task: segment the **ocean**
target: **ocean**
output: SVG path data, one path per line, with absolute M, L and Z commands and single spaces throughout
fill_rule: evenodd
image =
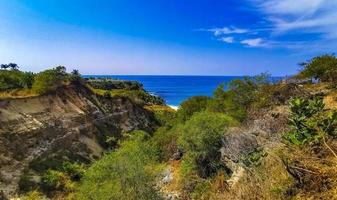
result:
M 124 80 L 131 80 L 141 82 L 143 85 L 145 90 L 152 94 L 161 96 L 166 102 L 166 104 L 174 107 L 179 106 L 179 104 L 190 97 L 199 95 L 212 96 L 213 92 L 218 85 L 222 83 L 226 84 L 227 83 L 234 79 L 243 78 L 239 76 L 163 76 L 141 75 L 87 75 L 86 77 L 106 77 L 119 79 Z

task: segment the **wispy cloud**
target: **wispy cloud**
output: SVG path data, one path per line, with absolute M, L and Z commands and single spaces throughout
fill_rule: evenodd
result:
M 241 41 L 241 44 L 243 44 L 248 47 L 266 47 L 267 45 L 262 38 L 256 38 L 254 39 L 246 39 Z
M 234 43 L 234 37 L 222 37 L 218 39 L 220 40 L 218 41 L 221 41 L 227 43 Z
M 332 38 L 337 39 L 337 33 L 336 35 L 337 25 L 337 0 L 281 0 L 283 1 L 275 0 L 250 0 L 256 7 L 261 13 L 265 15 L 267 20 L 272 24 L 273 28 L 273 32 L 279 34 L 286 34 L 290 32 L 295 31 L 302 33 L 312 33 L 321 34 L 325 38 Z
M 240 34 L 247 33 L 248 31 L 247 29 L 243 29 L 234 27 L 223 27 L 221 28 L 202 29 L 197 29 L 200 31 L 204 31 L 211 32 L 216 36 L 226 35 L 233 34 Z
M 257 22 L 249 27 L 244 27 L 238 28 L 234 26 L 225 26 L 221 28 L 202 29 L 201 31 L 211 32 L 218 40 L 229 44 L 234 43 L 239 43 L 246 47 L 265 48 L 280 48 L 295 49 L 304 48 L 308 49 L 312 48 L 321 49 L 316 47 L 324 46 L 326 47 L 326 51 L 333 50 L 337 47 L 337 0 L 246 0 L 248 3 L 259 16 L 263 16 L 259 19 L 267 23 L 261 23 Z

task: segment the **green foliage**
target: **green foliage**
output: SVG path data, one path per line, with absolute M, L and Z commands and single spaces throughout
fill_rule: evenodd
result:
M 120 96 L 127 97 L 136 103 L 143 105 L 162 105 L 164 104 L 164 100 L 160 97 L 155 95 L 152 95 L 145 91 L 141 83 L 134 81 L 130 81 L 118 80 L 102 78 L 97 79 L 91 78 L 87 78 L 86 81 L 87 84 L 92 91 L 99 95 L 109 97 L 109 92 L 111 96 Z
M 334 81 L 337 77 L 336 78 L 337 72 L 337 59 L 335 55 L 332 55 L 326 54 L 324 55 L 315 57 L 309 61 L 300 64 L 303 68 L 300 73 L 298 77 L 309 78 L 313 78 L 318 79 L 322 81 Z
M 258 150 L 257 150 L 251 153 L 243 159 L 243 163 L 247 166 L 257 166 L 261 165 L 262 159 L 262 158 L 267 156 L 267 152 L 266 152 L 262 149 Z
M 154 134 L 150 141 L 153 149 L 155 152 L 156 156 L 159 160 L 160 161 L 167 161 L 171 158 L 173 154 L 178 152 L 179 150 L 178 145 L 177 143 L 179 130 L 180 126 L 174 126 L 173 128 L 167 127 L 163 126 L 165 127 L 160 127 Z
M 213 112 L 217 112 L 224 113 L 240 121 L 244 119 L 246 115 L 246 111 L 243 106 L 240 105 L 233 97 L 234 97 L 232 92 L 230 91 L 225 91 L 224 89 L 224 85 L 220 84 L 214 92 L 213 98 L 212 99 L 209 103 L 207 107 L 207 110 Z
M 100 78 L 98 79 L 87 79 L 87 83 L 91 86 L 96 89 L 109 90 L 117 89 L 132 90 L 143 90 L 143 85 L 138 82 L 134 81 L 130 81 L 118 80 L 106 78 Z
M 229 87 L 230 92 L 233 94 L 233 98 L 235 102 L 247 109 L 251 106 L 257 107 L 258 108 L 265 107 L 269 105 L 271 100 L 270 98 L 271 92 L 270 75 L 265 73 L 256 76 L 250 77 L 245 77 L 242 79 L 237 79 L 230 82 Z
M 150 105 L 162 105 L 164 104 L 164 100 L 159 96 L 149 94 L 149 93 L 144 90 L 139 90 L 136 92 L 129 91 L 132 95 L 131 94 L 131 99 L 133 99 L 137 102 L 140 102 L 141 104 Z
M 32 191 L 31 191 L 26 194 L 24 194 L 26 195 L 22 197 L 22 200 L 45 200 L 49 199 L 47 198 L 40 192 L 36 190 Z
M 61 171 L 67 174 L 71 179 L 75 181 L 79 181 L 83 176 L 85 172 L 85 166 L 83 164 L 73 163 L 66 161 L 67 162 L 63 162 L 62 166 Z
M 67 77 L 66 76 L 65 67 L 61 66 L 60 66 L 53 69 L 46 70 L 37 74 L 34 81 L 33 88 L 37 93 L 42 94 L 46 94 L 46 93 L 54 91 L 61 86 L 62 86 Z
M 160 195 L 155 187 L 155 176 L 157 172 L 152 167 L 154 164 L 153 152 L 150 145 L 146 141 L 148 135 L 142 132 L 135 132 L 130 139 L 121 143 L 121 147 L 118 150 L 106 155 L 100 160 L 92 165 L 88 170 L 84 177 L 75 199 L 98 199 L 103 200 L 107 199 L 112 200 L 116 199 L 141 200 L 150 200 L 161 199 Z
M 195 97 L 190 97 L 190 98 L 181 103 L 179 109 L 177 113 L 178 118 L 183 122 L 188 120 L 194 113 L 199 112 L 206 110 L 208 104 L 211 99 L 210 97 L 202 96 L 193 96 Z
M 149 110 L 154 113 L 154 114 L 156 121 L 158 121 L 161 126 L 171 127 L 175 125 L 176 124 L 177 112 L 171 108 L 167 106 L 157 105 L 153 105 L 149 106 L 144 107 Z
M 74 71 L 73 69 L 69 76 L 69 81 L 73 83 L 79 83 L 81 80 L 81 73 L 80 75 L 79 70 L 74 69 Z
M 211 175 L 217 171 L 221 167 L 220 156 L 221 156 L 219 150 L 222 145 L 222 138 L 225 131 L 228 127 L 237 124 L 233 118 L 223 114 L 218 113 L 202 112 L 196 114 L 188 121 L 181 127 L 181 134 L 178 141 L 180 145 L 187 154 L 182 159 L 191 159 L 186 157 L 192 157 L 193 162 L 189 164 L 192 164 L 196 166 L 191 168 L 191 169 L 195 168 L 198 174 L 202 177 L 207 177 Z
M 33 82 L 34 78 L 34 74 L 30 72 L 23 72 L 16 70 L 12 71 L 4 70 L 0 70 L 0 91 L 3 90 L 20 89 L 24 89 L 24 88 L 28 89 L 32 87 Z
M 42 179 L 41 185 L 44 190 L 48 191 L 61 190 L 65 191 L 71 188 L 69 187 L 71 182 L 69 177 L 64 173 L 59 171 L 49 169 L 43 174 Z
M 287 134 L 286 138 L 292 143 L 296 145 L 301 145 L 312 142 L 318 142 L 325 134 L 336 135 L 337 112 L 330 112 L 328 113 L 324 112 L 324 104 L 322 99 L 314 98 L 316 99 L 305 99 L 295 98 L 290 101 L 290 105 L 291 115 L 289 118 L 289 124 L 291 131 Z
M 219 112 L 227 114 L 240 121 L 242 121 L 246 116 L 248 109 L 257 109 L 270 106 L 272 101 L 271 99 L 272 95 L 272 86 L 270 83 L 270 76 L 267 74 L 262 74 L 257 76 L 251 77 L 245 77 L 242 79 L 236 79 L 232 81 L 228 84 L 228 89 L 226 92 L 224 83 L 219 85 L 214 92 L 213 97 L 208 103 L 207 110 L 213 112 Z

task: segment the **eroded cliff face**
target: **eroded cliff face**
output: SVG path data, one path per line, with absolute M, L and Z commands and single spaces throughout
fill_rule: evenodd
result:
M 12 197 L 16 195 L 19 189 L 18 185 L 21 177 L 25 174 L 29 174 L 32 178 L 31 182 L 39 182 L 38 172 L 52 166 L 55 162 L 69 160 L 85 163 L 89 163 L 101 156 L 104 149 L 109 148 L 114 145 L 106 142 L 107 137 L 119 138 L 123 131 L 128 132 L 134 130 L 144 130 L 151 133 L 157 127 L 152 113 L 144 109 L 127 98 L 121 97 L 116 97 L 106 98 L 94 95 L 90 91 L 83 87 L 67 86 L 50 95 L 22 99 L 0 100 L 0 191 L 7 197 Z

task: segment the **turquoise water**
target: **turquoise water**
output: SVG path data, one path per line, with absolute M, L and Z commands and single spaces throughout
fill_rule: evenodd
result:
M 211 96 L 214 90 L 219 84 L 223 83 L 227 83 L 234 79 L 243 78 L 238 76 L 157 76 L 135 75 L 134 76 L 128 75 L 93 75 L 84 77 L 107 77 L 120 79 L 125 80 L 132 80 L 140 82 L 144 85 L 145 90 L 153 94 L 158 95 L 165 99 L 167 105 L 178 106 L 183 101 L 192 96 L 201 95 Z

